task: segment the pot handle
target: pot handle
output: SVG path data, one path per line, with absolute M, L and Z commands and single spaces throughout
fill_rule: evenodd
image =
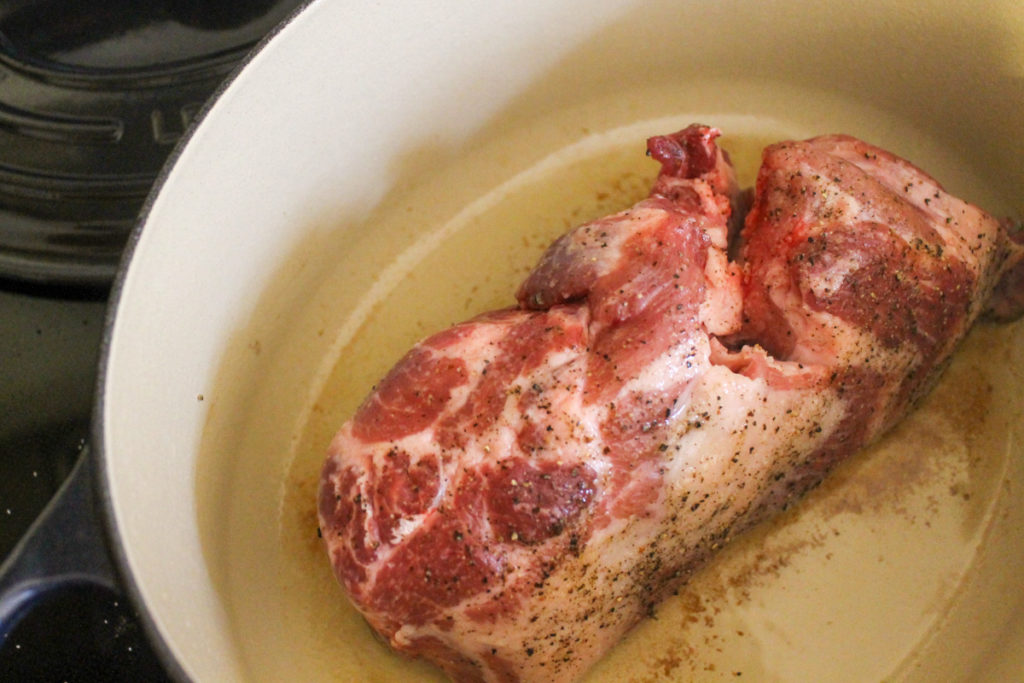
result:
M 70 475 L 0 568 L 0 647 L 4 643 L 20 619 L 26 615 L 39 600 L 52 590 L 85 584 L 95 585 L 119 592 L 117 576 L 105 542 L 102 523 L 96 508 L 97 500 L 94 492 L 93 459 L 86 448 L 81 454 Z

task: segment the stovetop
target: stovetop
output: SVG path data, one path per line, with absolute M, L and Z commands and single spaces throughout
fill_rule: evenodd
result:
M 149 190 L 172 148 L 210 96 L 260 39 L 301 4 L 301 0 L 155 0 L 143 3 L 132 0 L 16 0 L 0 5 L 0 330 L 0 558 L 1 564 L 65 480 L 87 441 L 107 297 L 123 248 Z M 85 586 L 48 594 L 0 645 L 0 680 L 159 681 L 165 677 L 126 598 L 105 589 Z
M 88 436 L 93 387 L 105 308 L 104 299 L 69 291 L 43 296 L 8 286 L 0 295 L 0 318 L 5 333 L 0 337 L 0 387 L 0 497 L 0 559 L 10 552 L 60 486 L 78 458 Z M 160 681 L 166 678 L 147 643 L 134 611 L 122 596 L 97 587 L 83 586 L 48 594 L 15 628 L 0 648 L 0 681 Z

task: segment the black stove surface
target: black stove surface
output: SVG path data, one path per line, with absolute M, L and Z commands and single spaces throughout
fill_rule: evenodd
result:
M 0 319 L 5 333 L 0 338 L 0 386 L 5 387 L 0 397 L 0 561 L 8 555 L 57 491 L 80 456 L 88 438 L 92 396 L 106 304 L 103 298 L 69 291 L 40 293 L 9 286 L 0 292 Z M 0 644 L 0 681 L 159 681 L 167 678 L 147 642 L 132 607 L 122 596 L 97 586 L 81 585 L 48 592 Z
M 14 0 L 0 4 L 0 330 L 0 561 L 1 565 L 64 481 L 87 442 L 107 293 L 128 235 L 153 182 L 174 145 L 213 92 L 261 38 L 303 2 L 299 0 L 156 0 L 144 3 L 131 0 Z M 102 587 L 83 585 L 47 593 L 0 644 L 0 681 L 160 681 L 166 678 L 126 598 Z
M 9 637 L 10 644 L 0 651 L 0 675 L 7 681 L 46 681 L 75 683 L 144 681 L 148 683 L 171 682 L 147 642 L 134 610 L 120 596 L 101 588 L 85 585 L 49 595 L 25 618 L 21 621 Z

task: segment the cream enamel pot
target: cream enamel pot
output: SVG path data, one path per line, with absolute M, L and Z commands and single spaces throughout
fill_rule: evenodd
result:
M 628 195 L 647 166 L 616 170 L 648 136 L 697 120 L 721 127 L 739 165 L 753 169 L 758 144 L 784 137 L 846 131 L 904 155 L 939 177 L 950 190 L 999 214 L 1024 215 L 1024 8 L 1018 2 L 812 3 L 578 1 L 354 3 L 319 1 L 308 5 L 259 49 L 219 95 L 173 158 L 148 204 L 116 287 L 102 362 L 93 450 L 102 505 L 118 569 L 170 671 L 189 680 L 388 680 L 438 676 L 429 667 L 397 661 L 350 615 L 319 551 L 311 490 L 320 440 L 388 363 L 420 334 L 509 299 L 516 276 L 555 227 Z M 892 437 L 841 471 L 803 507 L 737 543 L 594 670 L 593 680 L 615 680 L 624 670 L 643 680 L 729 678 L 740 672 L 746 680 L 1000 680 L 1024 672 L 1024 593 L 1016 574 L 1024 553 L 1024 326 L 979 326 L 930 401 Z M 511 238 L 499 228 L 519 221 L 542 226 Z

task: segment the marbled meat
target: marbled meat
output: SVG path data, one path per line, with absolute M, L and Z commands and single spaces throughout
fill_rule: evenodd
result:
M 430 659 L 458 681 L 562 681 L 575 680 L 721 546 L 756 522 L 794 502 L 843 459 L 884 433 L 926 392 L 957 343 L 983 310 L 1008 320 L 1024 309 L 1024 249 L 1019 231 L 945 192 L 936 180 L 901 158 L 852 137 L 835 135 L 768 146 L 747 215 L 730 162 L 715 141 L 719 130 L 695 124 L 677 133 L 648 140 L 648 152 L 662 167 L 650 196 L 625 211 L 582 225 L 555 241 L 517 292 L 518 306 L 479 316 L 418 343 L 386 376 L 334 438 L 322 474 L 319 502 L 320 527 L 335 573 L 355 606 L 396 651 Z

